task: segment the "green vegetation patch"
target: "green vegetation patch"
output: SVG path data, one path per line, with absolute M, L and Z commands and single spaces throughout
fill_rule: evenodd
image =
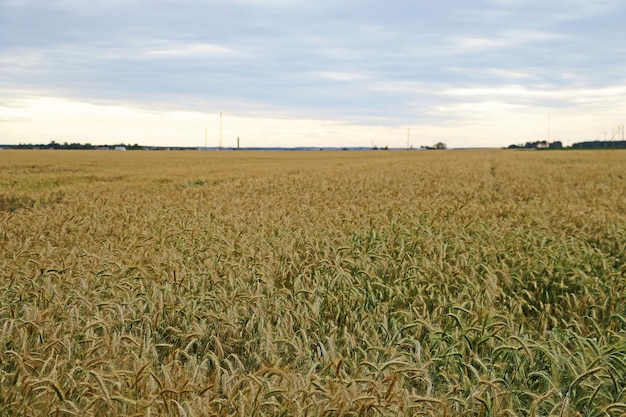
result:
M 12 195 L 8 195 L 0 194 L 0 212 L 12 212 L 21 209 L 34 207 L 35 200 L 27 196 Z

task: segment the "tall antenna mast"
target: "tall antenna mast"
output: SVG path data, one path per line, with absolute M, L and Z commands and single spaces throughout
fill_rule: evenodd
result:
M 205 139 L 204 150 L 207 150 L 208 132 L 208 128 L 205 128 Z
M 407 131 L 407 150 L 409 150 L 410 136 L 410 128 L 408 128 Z
M 613 131 L 612 135 L 611 140 L 620 140 L 620 137 L 623 142 L 624 138 L 624 124 L 617 126 Z
M 222 124 L 222 114 L 220 111 L 220 127 L 219 144 L 219 149 L 222 150 L 223 141 Z

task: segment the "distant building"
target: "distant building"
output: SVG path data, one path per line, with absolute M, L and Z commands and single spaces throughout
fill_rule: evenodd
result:
M 124 146 L 115 146 L 115 148 L 114 149 L 118 151 L 125 151 L 128 149 Z

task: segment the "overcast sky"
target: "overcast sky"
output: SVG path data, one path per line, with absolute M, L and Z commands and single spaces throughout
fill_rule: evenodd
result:
M 442 141 L 452 147 L 499 146 L 549 138 L 566 142 L 612 138 L 613 129 L 626 122 L 626 3 L 622 0 L 445 0 L 439 1 L 321 0 L 101 0 L 0 0 L 0 143 L 82 142 L 99 143 L 129 142 L 147 145 L 205 146 L 216 146 L 219 139 L 219 112 L 223 112 L 223 146 L 234 146 L 239 135 L 242 146 L 406 146 L 407 140 L 416 147 Z

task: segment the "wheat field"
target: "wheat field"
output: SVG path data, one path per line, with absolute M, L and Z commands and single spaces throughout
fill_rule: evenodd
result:
M 6 151 L 0 155 L 0 416 L 620 416 L 626 412 L 626 151 L 415 151 L 306 152 Z

